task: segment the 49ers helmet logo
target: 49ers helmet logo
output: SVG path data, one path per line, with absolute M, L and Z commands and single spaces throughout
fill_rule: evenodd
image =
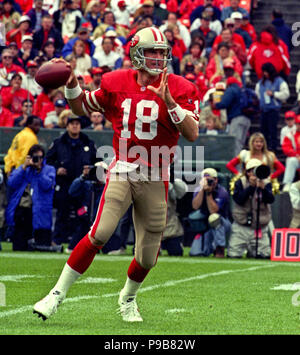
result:
M 137 45 L 140 39 L 138 35 L 136 35 L 131 39 L 131 43 L 130 46 L 133 47 Z

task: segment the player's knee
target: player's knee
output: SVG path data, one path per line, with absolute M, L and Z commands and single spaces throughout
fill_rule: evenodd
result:
M 166 216 L 165 211 L 159 210 L 155 212 L 157 213 L 152 213 L 149 217 L 145 224 L 145 229 L 147 232 L 154 233 L 162 233 L 164 230 L 166 226 Z

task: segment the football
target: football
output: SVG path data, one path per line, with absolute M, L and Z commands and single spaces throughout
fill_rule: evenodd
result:
M 66 84 L 71 72 L 71 68 L 67 67 L 65 63 L 61 62 L 53 62 L 49 61 L 41 66 L 37 72 L 35 77 L 35 81 L 44 88 L 52 89 L 56 89 Z

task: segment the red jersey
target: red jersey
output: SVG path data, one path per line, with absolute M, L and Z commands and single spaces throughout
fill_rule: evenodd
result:
M 106 119 L 112 122 L 114 133 L 113 144 L 116 160 L 124 160 L 128 162 L 133 162 L 137 160 L 137 156 L 131 157 L 130 150 L 133 146 L 147 152 L 147 163 L 142 157 L 141 161 L 149 166 L 157 165 L 151 159 L 151 150 L 154 146 L 160 148 L 165 146 L 171 149 L 176 146 L 179 136 L 179 132 L 170 117 L 165 103 L 154 93 L 145 87 L 138 85 L 137 80 L 137 71 L 129 69 L 110 72 L 103 75 L 101 83 L 101 88 L 92 92 L 86 91 L 83 100 L 83 108 L 86 114 L 95 111 L 103 111 Z M 199 98 L 197 94 L 197 88 L 190 82 L 182 77 L 170 73 L 168 81 L 169 90 L 176 103 L 196 117 L 199 105 Z M 152 86 L 159 87 L 161 76 L 157 80 Z M 120 143 L 125 145 L 127 149 L 120 152 Z M 158 163 L 161 165 L 161 158 Z M 124 151 L 126 156 L 123 156 Z

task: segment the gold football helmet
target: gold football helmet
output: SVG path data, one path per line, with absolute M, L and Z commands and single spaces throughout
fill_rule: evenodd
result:
M 144 52 L 145 49 L 162 49 L 165 51 L 164 55 L 164 59 L 154 59 L 160 61 L 164 61 L 163 69 L 164 69 L 171 60 L 171 49 L 165 36 L 162 32 L 155 27 L 149 27 L 139 30 L 131 40 L 130 51 L 130 56 L 132 63 L 136 69 L 143 69 L 152 75 L 157 75 L 163 71 L 160 67 L 154 68 L 148 68 L 146 64 L 146 59 L 153 59 L 148 57 L 145 57 Z

